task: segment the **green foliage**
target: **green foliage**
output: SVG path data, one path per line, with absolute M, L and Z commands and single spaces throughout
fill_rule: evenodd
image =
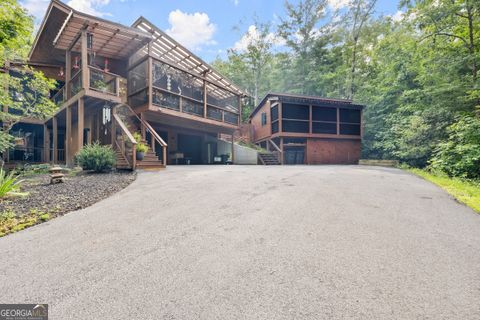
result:
M 9 132 L 10 127 L 22 117 L 34 117 L 42 119 L 52 114 L 56 108 L 55 104 L 49 100 L 49 91 L 55 87 L 55 80 L 47 79 L 42 73 L 25 66 L 16 66 L 14 75 L 10 71 L 4 72 L 0 72 L 0 87 L 8 90 L 0 90 L 0 120 L 3 124 L 0 134 L 0 152 L 11 146 L 12 138 Z M 22 7 L 17 0 L 2 0 L 0 3 L 0 67 L 8 66 L 10 61 L 14 61 L 18 64 L 26 61 L 27 55 L 31 45 L 33 28 L 33 19 Z M 18 114 L 14 115 L 3 111 L 3 106 L 7 106 Z
M 133 135 L 134 138 L 137 143 L 136 147 L 136 151 L 138 152 L 142 152 L 144 153 L 148 152 L 149 148 L 146 144 L 142 143 L 142 137 L 140 133 L 139 132 L 135 132 Z
M 473 116 L 462 116 L 453 124 L 449 126 L 447 130 L 448 134 L 448 138 L 437 146 L 433 157 L 430 164 L 431 168 L 443 171 L 452 176 L 457 176 L 472 179 L 480 179 L 480 118 Z
M 19 180 L 19 176 L 15 176 L 15 172 L 11 171 L 12 172 L 8 173 L 3 168 L 0 168 L 0 198 L 4 198 L 10 196 L 23 196 L 27 194 L 25 193 L 21 193 L 20 190 L 20 186 L 23 180 Z
M 109 146 L 105 145 L 101 145 L 98 143 L 88 145 L 84 146 L 76 155 L 76 162 L 85 170 L 91 170 L 95 172 L 101 172 L 112 169 L 116 162 L 116 156 L 114 150 Z

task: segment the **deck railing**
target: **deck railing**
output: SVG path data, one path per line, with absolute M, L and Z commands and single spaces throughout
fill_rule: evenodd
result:
M 204 102 L 190 97 L 187 97 L 177 93 L 169 91 L 165 89 L 157 87 L 152 88 L 153 93 L 152 100 L 152 104 L 161 107 L 193 115 L 200 117 L 204 117 Z M 239 116 L 238 112 L 231 111 L 215 105 L 207 104 L 206 118 L 217 121 L 237 125 L 239 122 Z
M 93 66 L 89 66 L 89 88 L 96 91 L 113 95 L 119 95 L 119 90 L 120 86 L 119 81 L 120 79 L 118 75 L 108 72 Z
M 58 91 L 51 99 L 55 104 L 57 106 L 61 106 L 66 99 L 65 90 L 65 85 L 58 90 Z
M 267 150 L 271 152 L 277 156 L 277 158 L 282 165 L 283 163 L 283 153 L 281 149 L 273 140 L 269 139 L 268 141 L 267 139 Z
M 113 112 L 113 120 L 112 127 L 113 125 L 112 136 L 112 143 L 115 148 L 123 155 L 129 166 L 134 170 L 136 166 L 136 145 L 137 143 L 127 126 L 122 120 L 120 116 Z

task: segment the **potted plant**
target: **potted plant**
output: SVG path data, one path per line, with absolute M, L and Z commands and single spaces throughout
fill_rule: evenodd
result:
M 136 159 L 141 161 L 142 159 L 143 161 L 146 152 L 148 152 L 148 146 L 142 142 L 142 138 L 140 133 L 136 132 L 133 136 L 137 143 L 136 148 Z
M 106 91 L 107 93 L 108 85 L 105 81 L 101 80 L 95 80 L 93 83 L 93 88 L 94 88 L 105 93 Z

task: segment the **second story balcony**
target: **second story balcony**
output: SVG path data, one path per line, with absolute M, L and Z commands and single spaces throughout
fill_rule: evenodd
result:
M 82 91 L 87 95 L 103 96 L 108 99 L 121 99 L 121 94 L 125 92 L 125 90 L 121 90 L 121 85 L 123 78 L 116 74 L 102 70 L 101 68 L 94 66 L 87 66 L 87 72 L 85 72 L 83 68 L 76 68 L 72 70 L 73 72 L 71 79 L 65 83 L 51 99 L 59 106 L 71 98 L 74 97 Z M 85 83 L 82 79 L 87 76 L 87 80 Z

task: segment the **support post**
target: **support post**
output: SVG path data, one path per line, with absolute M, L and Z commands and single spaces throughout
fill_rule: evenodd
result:
M 80 98 L 78 102 L 77 113 L 78 114 L 77 125 L 77 152 L 81 150 L 83 148 L 84 140 L 84 133 L 83 135 L 84 129 L 84 98 Z
M 50 161 L 49 158 L 50 153 L 49 142 L 49 131 L 47 125 L 48 124 L 44 124 L 43 141 L 44 141 L 43 152 L 43 162 L 47 163 Z
M 207 94 L 207 89 L 206 82 L 207 81 L 203 80 L 203 101 L 204 99 L 203 104 L 204 108 L 203 113 L 203 117 L 206 118 L 207 118 L 207 99 L 208 95 Z
M 242 100 L 241 96 L 238 96 L 238 101 L 239 111 L 238 126 L 239 124 L 239 127 L 242 122 Z
M 340 112 L 339 110 L 341 109 L 337 108 L 337 118 L 336 125 L 337 125 L 336 127 L 337 135 L 341 134 L 340 133 Z
M 167 148 L 166 146 L 162 146 L 162 159 L 163 165 L 165 165 L 166 167 L 167 163 Z
M 87 37 L 87 31 L 84 29 L 81 34 L 81 50 L 82 72 L 82 86 L 85 90 L 89 89 L 89 83 L 90 77 L 88 63 L 88 58 Z
M 96 142 L 100 142 L 100 111 L 95 115 L 96 136 L 95 138 L 96 140 Z
M 148 63 L 147 70 L 148 74 L 147 77 L 148 81 L 147 85 L 148 91 L 148 109 L 150 109 L 153 103 L 153 60 L 151 56 L 150 57 L 149 55 L 147 65 Z M 152 45 L 152 42 L 150 42 L 149 45 L 149 53 Z
M 280 137 L 280 150 L 281 148 L 280 157 L 280 162 L 283 166 L 284 162 L 284 150 L 283 137 Z
M 235 157 L 234 146 L 234 132 L 232 132 L 231 137 L 231 157 L 232 165 L 235 161 Z
M 278 107 L 278 125 L 279 129 L 278 133 L 283 132 L 282 123 L 283 121 L 282 102 L 279 102 Z
M 111 142 L 112 148 L 115 148 L 116 130 L 116 119 L 115 121 L 112 114 L 111 129 Z
M 53 135 L 53 163 L 56 164 L 58 163 L 58 123 L 57 118 L 55 115 L 52 119 Z
M 71 51 L 69 50 L 67 50 L 65 56 L 66 61 L 65 68 L 65 89 L 64 94 L 65 98 L 64 99 L 66 102 L 71 96 L 70 86 L 71 74 Z
M 313 120 L 312 105 L 309 105 L 309 132 L 310 134 L 314 131 L 312 131 L 313 124 Z
M 73 162 L 73 158 L 71 154 L 72 152 L 72 107 L 71 105 L 66 107 L 66 123 L 65 152 L 66 164 L 67 166 L 71 166 Z
M 144 125 L 142 124 L 144 123 L 140 123 L 141 131 L 141 135 L 142 139 L 146 141 L 146 129 Z M 144 114 L 145 113 L 141 112 L 140 117 L 143 122 L 144 120 Z

